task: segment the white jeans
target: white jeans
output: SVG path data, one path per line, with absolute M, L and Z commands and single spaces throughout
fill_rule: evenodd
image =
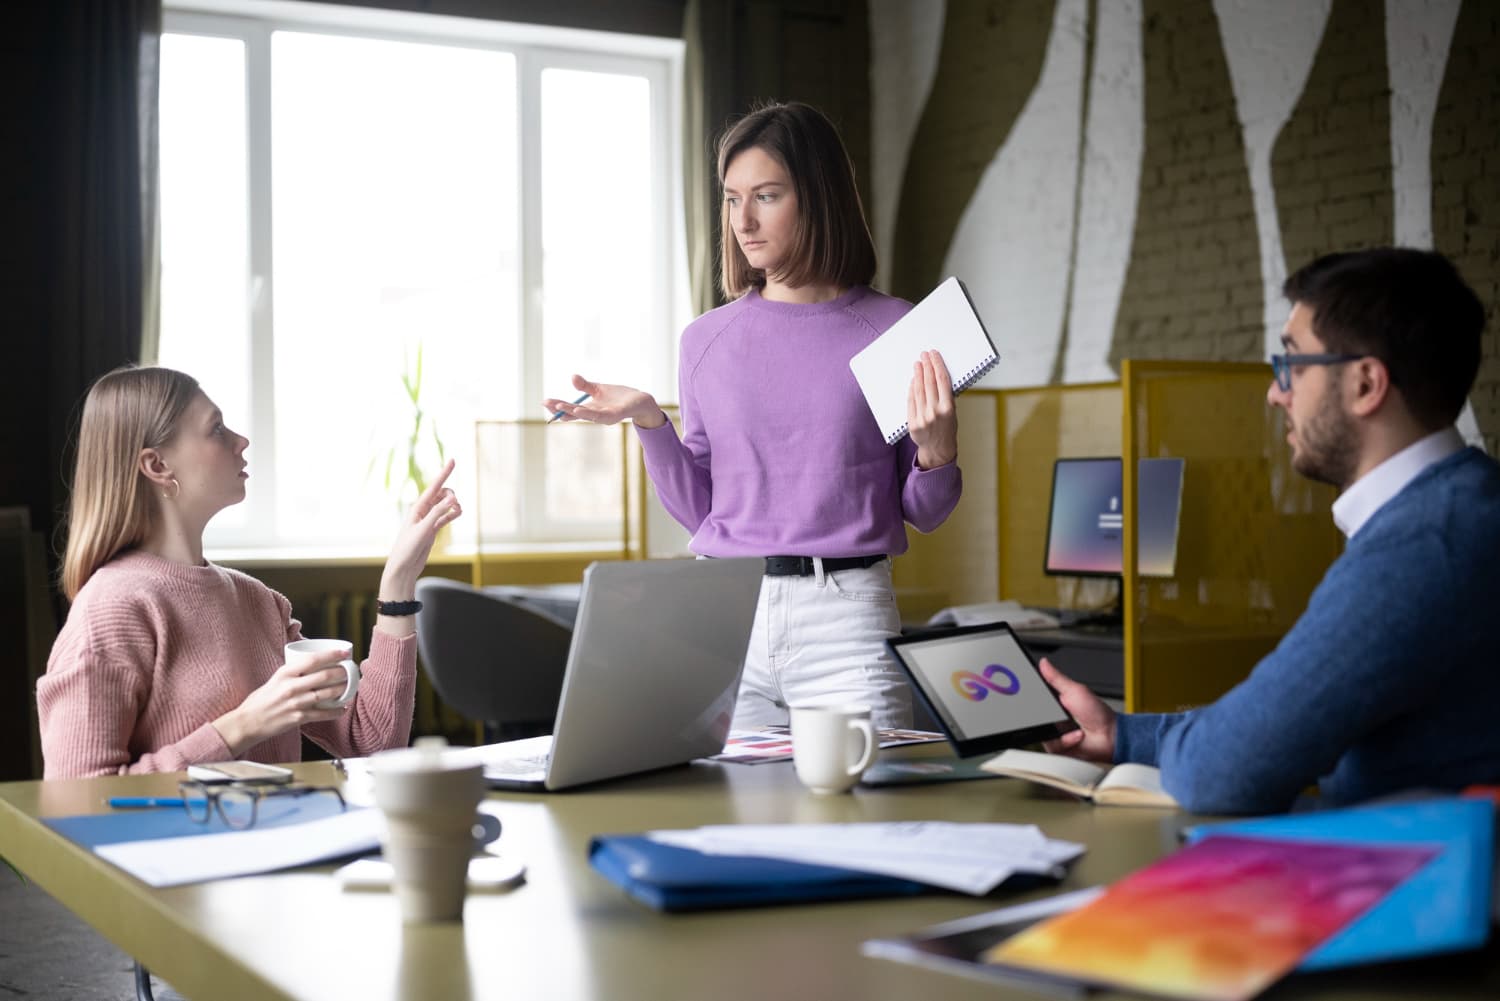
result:
M 807 576 L 766 576 L 763 580 L 733 723 L 735 729 L 789 723 L 789 704 L 863 703 L 870 706 L 876 727 L 910 727 L 912 710 L 909 684 L 882 641 L 900 633 L 900 621 L 892 588 L 889 558 L 871 567 L 824 573 L 819 559 L 816 574 Z

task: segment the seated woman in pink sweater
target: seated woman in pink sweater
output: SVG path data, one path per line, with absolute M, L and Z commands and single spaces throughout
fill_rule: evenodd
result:
M 302 734 L 335 755 L 363 755 L 408 743 L 414 702 L 416 646 L 414 610 L 393 603 L 410 603 L 437 531 L 462 513 L 453 491 L 444 488 L 451 461 L 408 513 L 385 566 L 379 590 L 380 609 L 356 698 L 345 708 L 319 709 L 313 704 L 342 694 L 345 679 L 336 650 L 296 669 L 284 664 L 283 646 L 302 635 L 286 598 L 245 574 L 208 563 L 203 557 L 203 530 L 214 514 L 245 499 L 247 439 L 226 428 L 220 411 L 189 376 L 164 368 L 125 368 L 106 374 L 93 385 L 83 406 L 62 584 L 72 606 L 37 689 L 46 779 L 182 769 L 189 764 L 238 758 L 280 763 L 299 759 Z

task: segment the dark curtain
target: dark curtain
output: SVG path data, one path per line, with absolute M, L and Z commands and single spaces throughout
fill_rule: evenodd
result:
M 146 303 L 155 303 L 156 293 L 146 294 L 147 278 L 155 279 L 155 194 L 157 62 L 161 20 L 161 0 L 74 0 L 61 6 L 56 84 L 59 107 L 50 153 L 54 163 L 56 248 L 52 323 L 31 333 L 49 343 L 46 459 L 48 471 L 44 510 L 34 512 L 39 523 L 55 527 L 65 506 L 77 413 L 83 394 L 96 377 L 121 364 L 140 361 L 146 338 Z M 149 341 L 154 355 L 154 319 Z
M 8 625 L 0 670 L 0 730 L 16 739 L 0 742 L 0 778 L 25 778 L 34 768 L 26 746 L 34 719 L 34 681 L 66 610 L 51 587 L 63 541 L 58 530 L 65 506 L 79 403 L 91 381 L 114 366 L 140 360 L 148 328 L 154 346 L 155 278 L 155 151 L 156 63 L 161 21 L 161 0 L 69 0 L 18 5 L 10 21 L 3 69 L 10 82 L 2 180 L 8 206 L 0 263 L 6 281 L 8 382 L 0 396 L 0 509 L 15 509 L 4 516 L 35 541 L 24 561 L 0 566 L 0 577 L 25 589 L 22 595 L 5 590 L 9 606 L 30 608 L 20 631 Z
M 684 10 L 683 37 L 685 42 L 683 119 L 684 181 L 690 296 L 694 316 L 721 305 L 718 283 L 719 239 L 719 198 L 714 151 L 716 141 L 733 116 L 746 110 L 737 106 L 735 78 L 734 4 L 713 0 L 688 0 Z

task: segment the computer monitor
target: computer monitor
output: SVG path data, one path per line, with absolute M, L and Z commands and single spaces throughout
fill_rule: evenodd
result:
M 1120 576 L 1122 572 L 1122 541 L 1123 515 L 1122 462 L 1120 458 L 1057 459 L 1054 468 L 1044 569 L 1047 574 L 1086 576 Z
M 1120 577 L 1123 566 L 1123 501 L 1122 460 L 1114 457 L 1057 460 L 1054 469 L 1044 568 L 1051 575 Z M 1175 567 L 1177 530 L 1184 462 L 1181 458 L 1139 459 L 1137 477 L 1137 573 L 1145 577 L 1172 577 Z
M 1136 571 L 1140 577 L 1169 578 L 1175 575 L 1181 496 L 1185 460 L 1181 458 L 1152 458 L 1138 460 L 1136 481 L 1137 515 Z

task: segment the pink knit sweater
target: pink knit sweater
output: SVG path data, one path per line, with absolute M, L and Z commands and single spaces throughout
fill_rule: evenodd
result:
M 96 572 L 81 590 L 52 649 L 46 674 L 38 681 L 37 694 L 46 779 L 141 772 L 178 771 L 193 763 L 225 760 L 233 756 L 211 722 L 238 705 L 284 663 L 283 645 L 302 636 L 287 599 L 246 574 L 210 564 L 193 568 L 134 551 L 120 555 Z M 376 629 L 355 700 L 338 720 L 305 725 L 301 732 L 334 755 L 357 756 L 408 743 L 414 705 L 416 636 L 395 639 Z M 265 762 L 286 762 L 300 759 L 299 732 L 290 730 L 246 750 L 239 757 Z

